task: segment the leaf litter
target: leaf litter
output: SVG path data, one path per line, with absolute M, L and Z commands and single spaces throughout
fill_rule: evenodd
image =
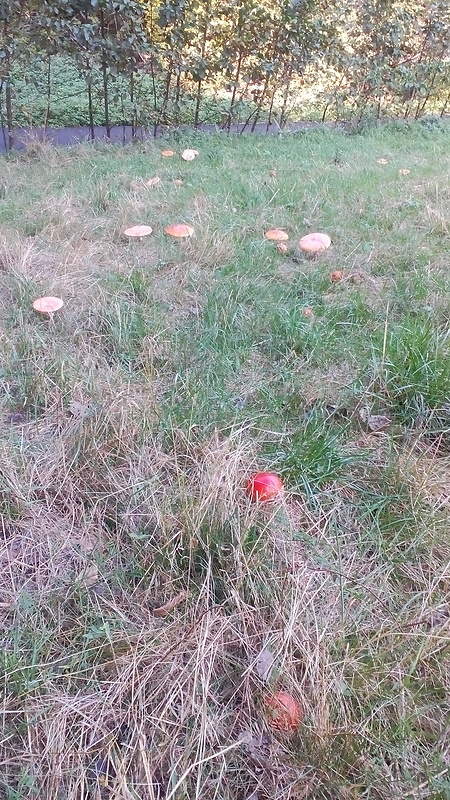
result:
M 270 678 L 275 665 L 275 659 L 271 651 L 265 647 L 259 653 L 254 664 L 254 669 L 257 674 L 263 681 L 268 682 Z

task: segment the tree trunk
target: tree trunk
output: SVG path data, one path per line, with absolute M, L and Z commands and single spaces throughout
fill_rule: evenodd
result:
M 197 83 L 196 103 L 195 108 L 194 123 L 194 127 L 197 128 L 199 124 L 199 116 L 201 97 L 201 91 L 202 81 L 200 78 Z
M 14 142 L 13 141 L 13 121 L 12 98 L 12 93 L 10 80 L 8 79 L 5 86 L 5 98 L 6 116 L 7 130 L 8 150 L 12 150 Z
M 450 94 L 449 92 L 445 101 L 441 111 L 440 113 L 440 117 L 443 118 L 445 115 L 447 111 L 447 108 L 449 104 L 450 100 Z
M 326 104 L 321 118 L 321 122 L 324 123 L 325 121 L 329 106 L 331 105 L 332 99 L 334 99 L 336 103 L 336 115 L 335 122 L 337 121 L 337 117 L 338 105 L 337 107 L 338 99 L 338 92 L 342 85 L 345 77 L 343 74 L 334 90 L 333 98 L 328 100 Z M 283 114 L 282 117 L 283 120 Z
M 181 69 L 182 68 L 178 67 L 176 85 L 175 95 L 174 112 L 174 117 L 173 121 L 176 125 L 180 125 L 180 118 L 179 113 L 180 107 L 181 85 Z
M 272 92 L 272 94 L 269 108 L 267 124 L 266 125 L 266 132 L 269 132 L 269 129 L 272 123 L 273 106 L 274 106 L 275 93 L 276 89 L 274 88 Z
M 90 131 L 90 139 L 94 140 L 95 138 L 94 115 L 93 111 L 92 90 L 91 81 L 92 83 L 92 70 L 88 64 L 89 73 L 87 73 L 86 80 L 87 84 L 88 102 L 89 125 Z
M 172 58 L 171 58 L 168 66 L 163 97 L 162 100 L 162 104 L 159 118 L 158 123 L 162 122 L 164 124 L 168 106 L 170 93 L 170 86 L 172 78 L 173 72 L 173 62 Z
M 110 138 L 111 136 L 111 130 L 109 112 L 108 82 L 107 63 L 104 61 L 102 61 L 102 75 L 103 91 L 104 109 L 104 113 L 106 132 L 107 137 Z
M 157 92 L 155 75 L 153 57 L 152 53 L 150 62 L 153 97 L 153 109 L 154 113 L 153 124 L 153 135 L 155 138 L 157 134 L 158 122 L 161 111 L 158 111 Z
M 47 80 L 47 102 L 44 120 L 44 129 L 46 133 L 49 121 L 50 112 L 51 94 L 51 55 L 49 52 L 48 57 Z
M 8 150 L 8 145 L 5 125 L 5 121 L 3 113 L 3 94 L 4 82 L 2 78 L 0 81 L 0 118 L 2 133 L 4 144 L 5 150 Z
M 13 147 L 13 123 L 12 100 L 11 77 L 11 50 L 8 49 L 12 39 L 7 19 L 4 19 L 4 39 L 6 43 L 6 50 L 4 62 L 6 69 L 6 79 L 2 77 L 2 84 L 5 90 L 5 107 L 6 117 L 7 139 L 7 150 L 11 150 Z
M 281 129 L 283 129 L 287 121 L 287 113 L 286 111 L 288 103 L 291 84 L 292 78 L 292 64 L 288 68 L 287 81 L 284 92 L 282 106 L 280 112 L 280 120 L 279 124 Z M 322 121 L 323 122 L 325 118 L 326 114 L 326 109 L 325 109 Z M 274 96 L 273 94 L 272 101 L 273 105 Z M 270 113 L 269 115 L 269 121 L 270 119 Z
M 107 139 L 110 139 L 111 135 L 109 112 L 108 82 L 108 64 L 105 57 L 105 51 L 103 48 L 103 53 L 101 69 L 102 73 L 103 94 L 104 108 L 104 114 Z M 104 17 L 104 13 L 102 9 L 100 9 L 100 23 L 102 40 L 105 41 L 107 35 Z
M 261 112 L 266 96 L 269 84 L 270 79 L 268 74 L 266 76 L 263 89 L 259 98 L 258 99 L 256 111 L 251 128 L 251 132 L 253 133 L 259 120 Z M 272 100 L 271 109 L 274 102 Z M 269 116 L 269 126 L 270 124 L 270 114 Z
M 201 59 L 204 64 L 204 58 L 205 58 L 208 33 L 208 28 L 211 11 L 210 2 L 207 0 L 205 8 L 204 26 L 201 45 Z M 199 116 L 201 97 L 202 78 L 198 78 L 194 121 L 194 127 L 197 128 L 199 124 Z
M 240 76 L 241 66 L 243 55 L 242 50 L 239 54 L 234 80 L 234 84 L 228 112 L 228 133 L 231 127 L 233 110 L 236 96 L 238 83 Z
M 136 137 L 137 124 L 135 103 L 134 82 L 134 72 L 132 71 L 130 75 L 130 99 L 132 110 L 131 128 L 132 140 Z

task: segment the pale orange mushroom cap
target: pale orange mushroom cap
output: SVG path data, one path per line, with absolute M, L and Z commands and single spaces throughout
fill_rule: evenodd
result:
M 57 297 L 51 296 L 37 298 L 33 303 L 33 309 L 40 313 L 46 313 L 50 315 L 59 310 L 63 307 L 64 303 L 62 299 Z
M 306 235 L 300 239 L 299 244 L 300 249 L 310 254 L 314 254 L 324 250 L 328 249 L 331 244 L 331 238 L 327 234 L 321 233 L 312 233 Z
M 266 231 L 264 235 L 267 239 L 275 241 L 281 241 L 289 239 L 289 235 L 284 231 L 280 229 L 273 229 Z
M 184 223 L 176 223 L 169 225 L 164 229 L 167 234 L 173 237 L 183 238 L 192 236 L 194 232 L 194 228 Z
M 171 157 L 175 155 L 175 151 L 168 149 L 161 151 L 161 156 L 164 157 Z
M 124 232 L 124 235 L 130 238 L 141 238 L 147 236 L 152 233 L 153 229 L 149 226 L 145 225 L 137 225 L 126 229 Z

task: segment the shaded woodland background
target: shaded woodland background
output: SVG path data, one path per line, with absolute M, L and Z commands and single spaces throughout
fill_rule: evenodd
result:
M 0 120 L 7 143 L 12 146 L 13 128 L 18 125 L 89 125 L 93 138 L 95 125 L 105 125 L 108 133 L 112 125 L 123 124 L 157 130 L 161 127 L 213 122 L 225 128 L 242 121 L 249 130 L 262 121 L 283 127 L 288 119 L 348 120 L 355 121 L 384 117 L 419 118 L 425 114 L 444 115 L 450 104 L 450 4 L 445 0 L 240 0 L 0 0 Z

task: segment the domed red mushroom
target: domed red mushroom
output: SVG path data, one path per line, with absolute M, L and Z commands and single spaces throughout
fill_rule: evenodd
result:
M 302 708 L 296 699 L 289 693 L 285 691 L 278 691 L 273 694 L 268 695 L 264 698 L 264 702 L 269 726 L 274 729 L 286 732 L 292 732 L 297 729 L 304 716 Z

